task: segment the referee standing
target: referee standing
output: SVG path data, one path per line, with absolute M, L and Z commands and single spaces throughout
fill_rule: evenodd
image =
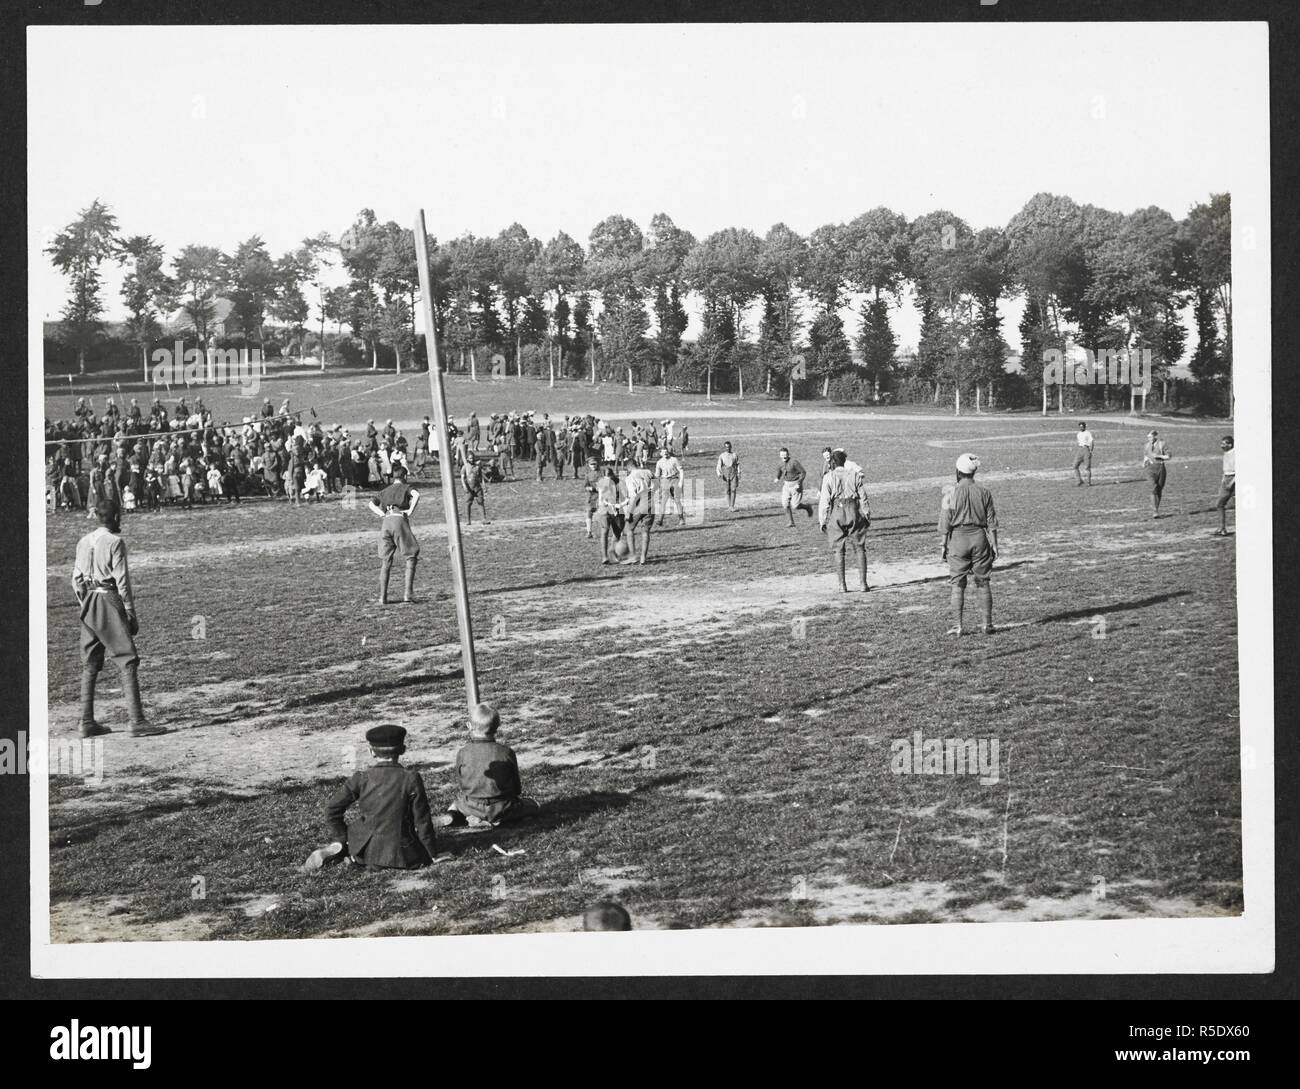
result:
M 943 556 L 949 562 L 952 612 L 954 625 L 947 634 L 966 635 L 963 625 L 964 600 L 968 577 L 973 575 L 982 617 L 981 631 L 986 634 L 993 633 L 990 575 L 998 551 L 996 514 L 991 491 L 975 482 L 974 476 L 980 465 L 978 457 L 967 452 L 956 460 L 956 484 L 944 493 L 938 530 L 944 539 Z

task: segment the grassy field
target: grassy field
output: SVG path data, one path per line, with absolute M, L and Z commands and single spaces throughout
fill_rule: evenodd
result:
M 52 936 L 59 941 L 460 933 L 574 929 L 586 903 L 615 895 L 642 928 L 1221 915 L 1242 911 L 1234 540 L 1212 538 L 1221 424 L 1157 421 L 1174 454 L 1161 520 L 1153 521 L 1138 462 L 1147 420 L 1095 417 L 1094 487 L 1073 485 L 1074 417 L 999 414 L 955 419 L 906 409 L 858 410 L 748 398 L 743 402 L 574 383 L 471 382 L 454 375 L 447 390 L 452 416 L 527 408 L 558 414 L 592 411 L 622 425 L 656 415 L 690 423 L 687 474 L 701 489 L 688 526 L 655 532 L 647 566 L 603 568 L 583 529 L 584 492 L 573 480 L 536 482 L 531 464 L 486 496 L 491 524 L 464 533 L 483 697 L 497 704 L 540 816 L 511 830 L 440 832 L 446 860 L 419 872 L 378 876 L 339 866 L 307 879 L 296 868 L 324 836 L 322 805 L 339 780 L 367 759 L 364 730 L 382 720 L 401 723 L 436 807 L 452 798 L 451 761 L 463 738 L 463 688 L 437 486 L 430 480 L 413 524 L 423 547 L 415 607 L 376 606 L 376 519 L 337 500 L 299 509 L 267 501 L 127 517 L 125 528 L 137 587 L 146 706 L 176 732 L 154 739 L 105 738 L 102 775 L 50 778 Z M 948 637 L 947 593 L 935 529 L 941 486 L 964 449 L 979 453 L 1002 520 L 993 636 Z M 865 467 L 871 491 L 870 593 L 839 594 L 815 520 L 788 529 L 772 483 L 778 446 L 788 445 L 814 475 L 825 444 L 842 445 Z M 406 429 L 428 411 L 428 376 L 302 373 L 268 379 L 252 402 L 222 388 L 203 393 L 218 415 L 242 416 L 265 395 L 316 408 L 324 424 L 392 419 Z M 49 712 L 53 739 L 77 735 L 77 618 L 67 579 L 84 518 L 58 514 L 48 521 Z M 893 750 L 922 738 L 997 741 L 996 775 L 897 774 Z M 724 438 L 742 455 L 741 509 L 729 514 L 712 465 Z M 100 684 L 100 720 L 121 731 L 125 714 L 112 672 Z M 67 385 L 50 387 L 49 414 L 68 414 Z

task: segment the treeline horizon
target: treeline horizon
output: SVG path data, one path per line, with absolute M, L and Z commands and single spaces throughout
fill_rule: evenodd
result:
M 916 399 L 1038 395 L 1043 379 L 1031 363 L 1051 350 L 1150 350 L 1157 380 L 1182 358 L 1188 335 L 1181 313 L 1191 305 L 1199 341 L 1189 360 L 1194 398 L 1213 408 L 1231 399 L 1231 197 L 1215 193 L 1180 220 L 1155 205 L 1124 214 L 1039 192 L 1003 226 L 976 230 L 946 209 L 910 219 L 883 206 L 803 236 L 779 222 L 761 236 L 748 228 L 725 228 L 699 239 L 659 212 L 644 230 L 625 215 L 609 215 L 593 228 L 584 246 L 562 230 L 545 243 L 516 221 L 493 237 L 428 238 L 435 327 L 442 365 L 471 371 L 502 359 L 515 373 L 734 389 L 776 386 L 795 394 L 869 399 L 891 391 Z M 289 333 L 282 348 L 325 353 L 327 321 L 335 324 L 335 360 L 378 367 L 382 348 L 400 368 L 427 366 L 427 345 L 414 320 L 422 304 L 413 231 L 364 209 L 337 239 L 322 231 L 275 259 L 257 234 L 227 253 L 199 242 L 184 245 L 169 259 L 164 245 L 149 235 L 123 235 L 111 210 L 96 199 L 45 250 L 70 287 L 57 334 L 84 373 L 86 352 L 104 340 L 103 265 L 122 265 L 123 337 L 144 359 L 165 333 L 159 317 L 178 311 L 198 343 L 209 343 L 218 297 L 229 301 L 238 342 L 266 349 L 265 326 L 275 320 Z M 909 294 L 920 316 L 920 336 L 914 355 L 902 356 L 889 318 Z M 1023 376 L 1005 372 L 1010 343 L 997 304 L 1018 297 L 1026 304 L 1014 338 L 1026 366 Z M 703 319 L 695 343 L 683 342 L 692 297 Z M 859 327 L 851 343 L 840 312 L 854 301 Z M 325 281 L 337 267 L 348 282 L 330 288 Z M 1110 399 L 1105 388 L 1076 395 Z M 307 329 L 313 306 L 319 329 Z

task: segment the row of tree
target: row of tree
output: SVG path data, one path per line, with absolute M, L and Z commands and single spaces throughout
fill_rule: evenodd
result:
M 585 247 L 562 231 L 544 243 L 516 222 L 492 238 L 467 234 L 441 244 L 428 238 L 435 322 L 445 363 L 474 371 L 488 359 L 599 378 L 691 383 L 743 391 L 747 382 L 819 385 L 824 396 L 833 382 L 854 381 L 876 392 L 900 383 L 933 396 L 994 395 L 1008 356 L 998 303 L 1018 295 L 1026 301 L 1018 338 L 1031 381 L 1047 349 L 1151 349 L 1157 378 L 1182 357 L 1187 335 L 1180 316 L 1192 302 L 1199 340 L 1190 365 L 1196 379 L 1227 386 L 1231 369 L 1231 228 L 1229 195 L 1216 194 L 1181 220 L 1154 206 L 1127 215 L 1039 193 L 1006 226 L 976 230 L 947 210 L 911 219 L 883 207 L 803 236 L 779 223 L 762 236 L 744 228 L 725 228 L 699 240 L 662 213 L 643 230 L 627 216 L 613 215 L 596 224 Z M 322 232 L 275 259 L 257 235 L 227 254 L 215 247 L 190 243 L 168 262 L 162 244 L 146 234 L 123 237 L 111 212 L 97 200 L 52 242 L 47 252 L 70 283 L 61 329 L 84 371 L 84 353 L 102 325 L 102 266 L 121 261 L 127 334 L 143 353 L 164 334 L 159 316 L 179 309 L 199 341 L 207 341 L 219 298 L 227 299 L 242 336 L 262 344 L 267 319 L 279 322 L 302 347 L 311 308 L 316 309 L 323 361 L 326 321 L 348 326 L 376 367 L 381 344 L 395 354 L 397 367 L 423 364 L 424 344 L 415 327 L 420 288 L 413 232 L 364 209 L 337 240 Z M 920 311 L 917 352 L 901 360 L 890 311 L 909 303 Z M 683 345 L 691 294 L 704 320 L 696 343 Z M 859 318 L 851 345 L 843 321 L 847 309 Z M 331 287 L 335 267 L 347 282 Z

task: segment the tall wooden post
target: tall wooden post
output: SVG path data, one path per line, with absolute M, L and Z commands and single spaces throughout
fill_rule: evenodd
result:
M 438 355 L 424 213 L 422 209 L 418 213 L 414 231 L 428 351 L 430 384 L 433 404 L 450 563 L 460 637 L 467 706 L 471 711 L 479 701 L 479 690 L 460 527 L 456 497 L 452 450 L 449 438 L 445 397 Z

